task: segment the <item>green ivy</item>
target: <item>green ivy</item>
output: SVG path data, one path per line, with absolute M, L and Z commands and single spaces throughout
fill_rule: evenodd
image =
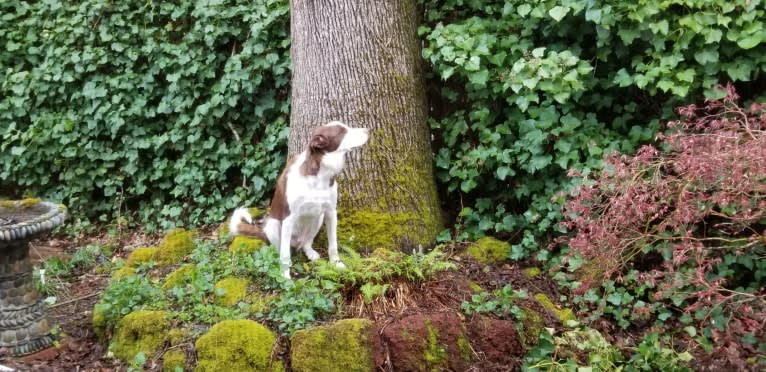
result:
M 419 31 L 426 43 L 422 55 L 431 65 L 430 89 L 433 108 L 430 124 L 437 135 L 436 174 L 450 200 L 462 200 L 454 235 L 440 234 L 441 239 L 473 239 L 485 234 L 515 234 L 517 243 L 509 254 L 518 260 L 539 249 L 540 238 L 559 230 L 561 192 L 570 190 L 578 180 L 565 177 L 569 170 L 585 174 L 600 169 L 603 154 L 608 151 L 633 152 L 639 144 L 652 141 L 661 121 L 672 117 L 675 105 L 721 95 L 715 84 L 726 81 L 749 82 L 751 95 L 763 94 L 763 73 L 766 69 L 766 55 L 760 51 L 766 36 L 763 25 L 764 7 L 761 1 L 737 1 L 726 3 L 693 0 L 676 3 L 657 0 L 634 2 L 586 0 L 541 1 L 457 0 L 439 1 L 425 0 L 426 18 Z
M 231 208 L 260 200 L 270 192 L 270 187 L 284 161 L 288 114 L 289 52 L 288 1 L 280 0 L 167 1 L 163 2 L 127 1 L 31 2 L 12 0 L 0 4 L 0 192 L 11 194 L 32 193 L 66 203 L 79 219 L 108 221 L 122 210 L 130 211 L 149 228 L 220 221 Z

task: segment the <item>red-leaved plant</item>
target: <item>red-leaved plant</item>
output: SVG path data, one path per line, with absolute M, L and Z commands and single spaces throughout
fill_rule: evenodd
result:
M 680 315 L 686 314 L 704 329 L 704 334 L 721 347 L 737 345 L 756 352 L 758 342 L 763 343 L 766 326 L 766 193 L 766 113 L 763 106 L 754 104 L 747 110 L 737 106 L 738 97 L 732 86 L 726 86 L 727 95 L 723 100 L 707 101 L 704 107 L 690 105 L 676 110 L 685 119 L 669 123 L 667 132 L 657 137 L 658 147 L 648 145 L 640 148 L 634 156 L 609 155 L 603 172 L 577 189 L 565 208 L 565 226 L 574 234 L 563 241 L 585 262 L 575 272 L 582 284 L 578 289 L 582 294 L 609 279 L 619 282 L 629 272 L 638 272 L 638 281 L 646 283 L 655 291 L 644 298 L 649 302 L 660 302 Z

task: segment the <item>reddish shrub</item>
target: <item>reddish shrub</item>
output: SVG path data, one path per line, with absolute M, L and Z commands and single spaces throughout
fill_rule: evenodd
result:
M 702 108 L 694 105 L 679 108 L 678 113 L 685 119 L 669 123 L 667 132 L 657 137 L 658 146 L 644 146 L 633 156 L 610 155 L 605 160 L 605 170 L 576 190 L 565 208 L 566 220 L 563 224 L 574 234 L 565 240 L 573 254 L 586 258 L 576 272 L 582 284 L 577 290 L 584 292 L 609 279 L 619 282 L 629 272 L 654 289 L 647 301 L 664 301 L 667 307 L 679 309 L 703 325 L 704 334 L 722 346 L 743 340 L 763 339 L 766 326 L 766 259 L 766 116 L 764 107 L 755 103 L 747 110 L 737 106 L 738 96 L 729 85 L 726 98 L 719 101 L 708 101 Z

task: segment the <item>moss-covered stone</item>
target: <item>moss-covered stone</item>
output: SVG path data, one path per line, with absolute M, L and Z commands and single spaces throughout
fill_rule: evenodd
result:
M 193 231 L 189 231 L 182 229 L 175 229 L 168 232 L 158 248 L 156 255 L 156 261 L 161 265 L 165 266 L 180 263 L 184 257 L 192 252 L 195 246 L 193 239 L 195 234 Z
M 135 275 L 136 274 L 135 267 L 125 266 L 113 272 L 111 277 L 114 281 L 122 279 L 126 277 Z
M 381 330 L 381 337 L 387 346 L 393 370 L 422 371 L 434 371 L 451 370 L 460 371 L 467 370 L 472 353 L 468 352 L 471 348 L 463 322 L 459 314 L 451 312 L 439 312 L 428 314 L 418 314 L 407 316 L 389 323 Z
M 556 315 L 562 324 L 566 325 L 570 320 L 574 321 L 576 318 L 572 310 L 568 308 L 561 309 L 550 300 L 545 294 L 541 293 L 537 293 L 532 297 L 541 305 L 552 313 Z
M 141 247 L 133 250 L 128 257 L 126 262 L 127 266 L 131 267 L 135 267 L 141 264 L 146 263 L 153 261 L 156 261 L 156 257 L 158 249 L 157 247 Z
M 186 355 L 183 350 L 179 349 L 175 349 L 164 352 L 162 366 L 164 372 L 175 372 L 177 368 L 184 369 L 186 362 Z
M 485 237 L 476 241 L 467 248 L 466 253 L 478 261 L 485 264 L 492 264 L 506 259 L 510 252 L 510 244 L 491 237 Z
M 254 252 L 258 250 L 267 245 L 264 241 L 260 240 L 260 239 L 242 236 L 236 236 L 232 241 L 228 248 L 229 252 L 237 254 L 249 254 Z
M 205 334 L 198 339 L 195 344 L 197 353 L 197 366 L 196 371 L 202 372 L 235 371 L 269 371 L 278 368 L 276 364 L 270 363 L 272 347 L 276 339 L 275 335 L 265 327 L 251 320 L 226 320 L 215 325 Z
M 525 277 L 531 279 L 536 277 L 540 275 L 542 272 L 538 267 L 530 267 L 523 269 L 523 273 Z
M 293 335 L 291 343 L 291 361 L 292 369 L 297 372 L 321 371 L 371 371 L 375 370 L 374 355 L 374 339 L 378 335 L 373 331 L 374 323 L 366 319 L 343 319 L 332 324 L 298 331 Z
M 167 275 L 163 283 L 161 288 L 164 290 L 168 290 L 173 288 L 179 286 L 183 285 L 189 281 L 191 277 L 194 270 L 194 265 L 190 264 L 186 264 L 179 267 Z
M 224 306 L 232 306 L 245 299 L 247 292 L 247 288 L 249 284 L 249 280 L 242 278 L 236 278 L 233 277 L 229 278 L 225 278 L 214 284 L 214 291 L 217 297 L 216 302 L 217 303 Z M 220 296 L 218 293 L 222 290 L 223 292 Z
M 138 352 L 143 352 L 148 358 L 156 353 L 165 342 L 167 329 L 169 328 L 168 317 L 168 312 L 160 311 L 139 310 L 131 313 L 127 315 L 120 321 L 114 338 L 110 346 L 110 350 L 118 357 L 124 361 L 128 362 L 132 360 Z

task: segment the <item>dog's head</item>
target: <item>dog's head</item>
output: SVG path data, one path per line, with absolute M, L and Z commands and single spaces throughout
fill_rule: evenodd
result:
M 358 147 L 363 146 L 369 138 L 369 132 L 367 128 L 352 128 L 338 121 L 333 121 L 315 129 L 312 134 L 309 146 L 311 152 L 316 152 L 326 154 L 336 152 L 346 152 Z
M 337 173 L 344 167 L 345 154 L 351 150 L 362 146 L 369 140 L 369 130 L 366 128 L 352 128 L 338 121 L 333 121 L 317 128 L 313 132 L 308 147 L 310 160 L 308 158 L 309 168 L 306 173 L 315 175 L 319 170 L 320 165 L 328 168 Z

